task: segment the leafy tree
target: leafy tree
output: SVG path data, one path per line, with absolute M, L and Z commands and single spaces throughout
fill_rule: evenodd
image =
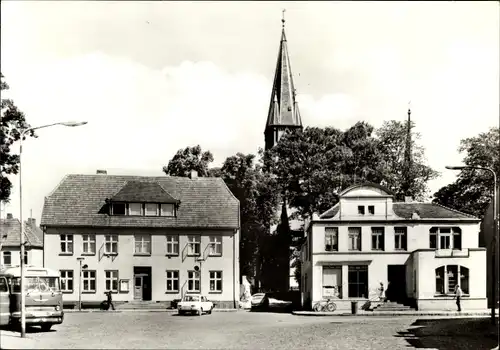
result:
M 209 165 L 214 159 L 212 153 L 208 151 L 203 152 L 199 144 L 190 148 L 189 146 L 184 149 L 179 149 L 172 159 L 169 161 L 168 166 L 163 166 L 163 171 L 168 175 L 172 176 L 189 177 L 192 170 L 196 170 L 198 172 L 198 176 L 203 177 L 209 176 Z
M 228 187 L 240 202 L 241 233 L 240 246 L 240 275 L 255 276 L 255 281 L 258 286 L 263 279 L 262 272 L 270 270 L 263 267 L 274 254 L 264 248 L 270 244 L 269 233 L 269 228 L 272 223 L 278 198 L 274 189 L 276 181 L 262 170 L 262 166 L 255 162 L 255 155 L 238 153 L 234 156 L 228 157 L 220 170 L 220 175 L 224 180 Z
M 494 182 L 493 177 L 490 172 L 480 170 L 464 169 L 459 173 L 455 182 L 443 187 L 435 193 L 433 202 L 438 203 L 481 218 L 484 216 L 486 209 L 490 202 L 493 194 Z M 474 137 L 468 138 L 461 141 L 458 151 L 466 154 L 463 160 L 464 164 L 468 166 L 472 166 L 491 167 L 499 176 L 500 170 L 500 128 L 490 128 L 488 132 L 484 132 Z
M 406 194 L 404 188 L 405 175 L 404 170 L 406 142 L 407 122 L 391 120 L 384 122 L 382 126 L 376 130 L 376 134 L 378 141 L 378 165 L 376 168 L 382 179 L 381 184 L 387 187 L 395 193 L 397 198 L 401 199 L 406 195 L 413 196 L 416 200 L 425 201 L 429 190 L 427 185 L 428 181 L 437 177 L 439 173 L 430 168 L 426 163 L 425 152 L 424 148 L 418 142 L 421 137 L 420 133 L 412 131 L 411 138 L 411 150 L 412 162 L 409 170 L 410 182 L 411 186 Z M 412 121 L 412 130 L 414 125 Z
M 11 148 L 14 143 L 20 139 L 22 131 L 31 126 L 26 122 L 25 115 L 17 108 L 12 100 L 7 98 L 2 98 L 1 101 L 0 139 L 0 200 L 8 202 L 11 192 L 12 184 L 7 175 L 17 175 L 19 168 L 19 155 L 14 153 Z M 3 95 L 5 90 L 9 89 L 9 85 L 5 82 L 3 74 L 0 73 L 1 79 L 0 87 Z M 29 136 L 36 137 L 35 133 L 32 131 L 26 134 Z

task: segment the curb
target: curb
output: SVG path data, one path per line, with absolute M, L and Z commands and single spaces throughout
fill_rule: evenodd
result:
M 68 309 L 64 310 L 64 313 L 116 313 L 139 312 L 160 312 L 176 314 L 178 311 L 175 309 L 142 309 L 138 308 L 136 309 L 122 309 L 112 310 L 88 309 L 81 310 Z M 241 310 L 235 309 L 213 309 L 212 312 L 237 312 Z
M 433 312 L 379 312 L 359 312 L 356 314 L 349 313 L 321 312 L 295 311 L 291 313 L 296 316 L 323 317 L 341 316 L 362 317 L 367 316 L 371 317 L 386 316 L 390 317 L 401 316 L 434 316 L 469 317 L 486 317 L 491 315 L 491 313 L 483 311 L 475 312 L 441 312 L 437 311 Z M 498 312 L 495 314 L 498 315 Z

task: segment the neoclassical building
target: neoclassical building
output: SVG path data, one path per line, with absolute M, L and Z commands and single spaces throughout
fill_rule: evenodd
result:
M 349 309 L 351 301 L 365 302 L 377 298 L 377 289 L 382 281 L 390 300 L 415 307 L 419 310 L 457 310 L 452 294 L 457 283 L 463 291 L 462 309 L 483 309 L 487 308 L 486 289 L 486 249 L 479 247 L 480 219 L 437 204 L 414 202 L 408 199 L 403 202 L 395 202 L 393 193 L 382 186 L 371 183 L 353 185 L 340 193 L 339 203 L 320 215 L 315 215 L 306 226 L 306 240 L 301 248 L 302 268 L 302 298 L 304 307 L 309 308 L 317 302 L 326 298 L 334 298 L 339 309 Z

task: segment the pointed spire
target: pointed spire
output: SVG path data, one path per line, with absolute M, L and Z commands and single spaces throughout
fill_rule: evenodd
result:
M 412 158 L 412 151 L 411 128 L 411 114 L 410 103 L 409 101 L 407 124 L 406 132 L 405 149 L 404 157 L 403 178 L 403 184 L 402 188 L 404 196 L 411 196 L 413 178 L 414 178 L 412 173 L 413 169 Z
M 285 33 L 285 20 L 284 16 L 285 10 L 282 10 L 282 32 L 276 68 L 271 97 L 266 127 L 275 127 L 277 126 L 302 128 L 302 122 L 296 98 L 296 91 L 295 91 L 288 52 L 287 41 Z

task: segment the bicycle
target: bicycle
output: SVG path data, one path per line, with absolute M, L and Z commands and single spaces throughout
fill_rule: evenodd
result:
M 335 303 L 331 300 L 333 299 L 328 299 L 325 301 L 320 301 L 315 304 L 313 308 L 314 311 L 317 312 L 325 311 L 332 312 L 336 311 L 337 307 Z

